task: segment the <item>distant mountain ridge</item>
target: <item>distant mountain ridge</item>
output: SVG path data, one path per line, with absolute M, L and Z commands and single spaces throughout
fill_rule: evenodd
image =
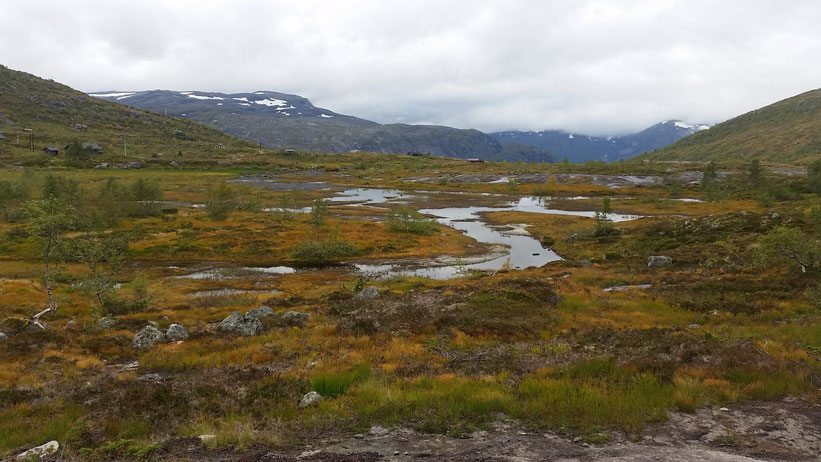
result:
M 386 153 L 422 152 L 442 156 L 461 158 L 481 158 L 489 160 L 515 160 L 551 162 L 555 158 L 546 150 L 539 147 L 515 145 L 505 147 L 492 137 L 477 130 L 430 125 L 382 124 L 316 107 L 306 97 L 270 91 L 228 94 L 214 92 L 151 90 L 147 91 L 114 91 L 89 93 L 93 96 L 164 114 L 187 118 L 210 125 L 235 136 L 254 141 L 273 149 L 292 149 L 338 153 L 356 150 Z
M 637 155 L 664 147 L 694 133 L 709 129 L 710 124 L 690 124 L 677 120 L 666 120 L 634 134 L 615 137 L 598 137 L 558 130 L 535 131 L 507 131 L 491 133 L 494 138 L 504 144 L 513 142 L 535 146 L 549 151 L 558 159 L 566 158 L 573 162 L 582 162 L 593 160 L 613 161 L 632 158 Z
M 821 89 L 816 89 L 777 102 L 736 117 L 716 125 L 709 130 L 694 134 L 660 150 L 642 155 L 641 159 L 699 161 L 748 161 L 752 159 L 776 163 L 799 162 L 807 162 L 821 158 Z

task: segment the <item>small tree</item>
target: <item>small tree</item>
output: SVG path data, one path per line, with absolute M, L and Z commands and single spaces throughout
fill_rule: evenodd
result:
M 323 226 L 327 218 L 328 214 L 328 208 L 327 204 L 325 200 L 321 198 L 314 199 L 311 209 L 311 218 L 310 222 L 314 228 L 319 228 Z
M 19 205 L 22 201 L 27 196 L 26 191 L 22 183 L 18 183 L 6 180 L 0 180 L 0 213 L 2 213 L 4 219 L 9 222 L 15 221 L 19 214 Z
M 808 188 L 811 192 L 817 193 L 821 193 L 821 160 L 817 160 L 810 164 L 808 171 L 808 178 L 807 182 Z
M 88 156 L 88 152 L 84 150 L 81 143 L 77 139 L 73 139 L 66 149 L 65 154 L 68 159 L 77 162 L 81 162 L 87 160 Z
M 716 165 L 714 161 L 710 161 L 707 165 L 703 173 L 702 177 L 701 186 L 702 190 L 706 190 L 710 188 L 714 184 L 717 179 L 717 172 Z
M 222 221 L 228 217 L 229 213 L 237 208 L 236 194 L 233 189 L 224 183 L 220 183 L 218 187 L 210 192 L 208 201 L 206 203 L 206 210 L 213 220 Z
M 761 238 L 758 253 L 758 260 L 763 263 L 775 260 L 786 260 L 796 262 L 800 267 L 803 274 L 818 268 L 821 257 L 821 247 L 818 242 L 802 233 L 799 229 L 779 225 Z
M 114 287 L 113 273 L 121 267 L 124 255 L 128 248 L 130 236 L 126 235 L 115 236 L 107 235 L 89 235 L 68 242 L 66 246 L 69 255 L 87 266 L 89 272 L 83 280 L 81 286 L 84 291 L 94 295 L 101 309 L 105 306 L 107 296 Z
M 750 185 L 753 189 L 758 189 L 761 187 L 764 180 L 763 175 L 763 171 L 761 166 L 759 160 L 753 159 L 750 163 L 748 167 L 748 181 Z
M 37 240 L 40 247 L 40 258 L 44 265 L 43 282 L 44 287 L 40 290 L 46 294 L 48 306 L 42 311 L 34 315 L 32 319 L 33 323 L 39 327 L 44 328 L 39 319 L 45 314 L 55 312 L 57 307 L 53 294 L 54 288 L 54 266 L 62 256 L 63 235 L 74 227 L 76 223 L 76 217 L 74 209 L 53 197 L 29 202 L 25 205 L 26 214 L 30 219 L 29 225 L 32 238 Z

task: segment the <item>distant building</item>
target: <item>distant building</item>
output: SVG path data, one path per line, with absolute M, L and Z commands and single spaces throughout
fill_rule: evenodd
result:
M 284 152 L 284 154 L 291 155 L 296 153 L 296 151 L 292 149 L 285 149 Z
M 98 144 L 90 142 L 82 142 L 81 147 L 84 151 L 88 151 L 92 154 L 100 155 L 103 154 L 103 150 Z M 64 149 L 67 150 L 69 149 L 70 144 L 66 145 Z
M 480 158 L 470 158 L 466 160 L 471 163 L 484 163 L 484 160 Z
M 58 147 L 50 146 L 46 146 L 48 147 L 44 147 L 42 151 L 47 155 L 52 156 L 57 156 L 59 153 L 59 149 Z
M 361 150 L 357 149 L 352 149 L 354 150 L 350 150 L 349 153 L 358 153 L 362 152 Z
M 217 144 L 216 147 L 218 149 L 224 149 L 225 147 L 225 145 L 223 144 Z

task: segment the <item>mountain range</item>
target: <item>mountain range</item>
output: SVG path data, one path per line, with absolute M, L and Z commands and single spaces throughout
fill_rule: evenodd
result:
M 564 158 L 574 162 L 593 160 L 613 161 L 627 158 L 662 147 L 709 126 L 702 124 L 691 125 L 678 121 L 665 121 L 635 134 L 608 138 L 575 134 L 555 130 L 538 132 L 510 131 L 487 134 L 474 130 L 432 125 L 382 124 L 316 107 L 306 98 L 297 95 L 268 91 L 230 94 L 198 91 L 151 90 L 147 91 L 113 91 L 90 93 L 95 97 L 205 123 L 238 137 L 255 141 L 268 148 L 340 153 L 356 150 L 387 153 L 420 152 L 449 157 L 532 162 L 550 162 Z
M 492 133 L 491 136 L 503 143 L 518 142 L 543 148 L 553 153 L 558 158 L 565 158 L 573 162 L 583 162 L 593 160 L 613 161 L 631 158 L 639 154 L 652 151 L 668 145 L 691 134 L 711 128 L 709 124 L 690 124 L 677 120 L 668 120 L 654 125 L 635 134 L 613 137 L 598 137 L 557 130 L 539 131 L 507 131 Z
M 398 153 L 417 152 L 449 157 L 464 158 L 476 157 L 492 160 L 554 161 L 549 152 L 537 147 L 514 144 L 505 147 L 491 136 L 476 130 L 430 125 L 382 124 L 316 107 L 306 97 L 269 91 L 229 94 L 211 92 L 152 90 L 138 92 L 114 91 L 90 93 L 95 97 L 161 113 L 189 119 L 210 125 L 235 136 L 253 141 L 272 149 L 292 149 L 310 151 L 339 153 L 357 150 L 382 153 Z

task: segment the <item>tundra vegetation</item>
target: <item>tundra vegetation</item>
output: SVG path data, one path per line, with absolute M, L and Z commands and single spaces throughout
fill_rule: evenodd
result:
M 242 449 L 254 444 L 292 446 L 323 436 L 349 437 L 373 426 L 406 425 L 425 432 L 463 435 L 502 420 L 595 443 L 618 433 L 635 438 L 674 412 L 692 413 L 703 407 L 792 396 L 817 404 L 821 374 L 819 166 L 802 175 L 780 175 L 770 165 L 675 164 L 644 162 L 570 164 L 468 163 L 451 159 L 367 154 L 331 155 L 249 151 L 244 155 L 221 153 L 204 160 L 186 159 L 186 168 L 169 167 L 167 160 L 145 159 L 149 169 L 74 169 L 79 160 L 22 158 L 24 167 L 0 170 L 0 344 L 0 455 L 33 442 L 59 440 L 66 456 L 93 459 L 152 459 L 169 438 L 210 434 L 209 445 Z M 466 197 L 479 204 L 531 195 L 547 197 L 555 209 L 597 211 L 594 217 L 503 211 L 485 212 L 481 218 L 496 225 L 518 225 L 564 259 L 541 267 L 485 273 L 467 272 L 446 281 L 409 276 L 367 277 L 336 265 L 346 261 L 426 260 L 445 255 L 467 258 L 488 252 L 486 246 L 415 211 L 434 206 L 461 206 Z M 430 203 L 360 207 L 326 200 L 334 191 L 257 188 L 234 180 L 247 173 L 275 176 L 280 183 L 303 182 L 308 171 L 312 179 L 340 186 L 459 192 Z M 588 174 L 653 174 L 668 179 L 682 172 L 703 180 L 701 185 L 672 181 L 614 187 L 593 183 Z M 173 324 L 183 325 L 191 335 L 180 341 L 160 340 L 148 349 L 133 348 L 131 339 L 151 322 L 161 335 Z M 238 310 L 240 324 L 262 327 L 255 335 L 229 335 L 217 325 Z M 506 183 L 465 182 L 466 175 L 517 178 Z M 311 406 L 299 407 L 300 398 L 314 390 L 324 398 Z M 670 256 L 671 265 L 648 267 L 649 256 Z M 640 215 L 640 219 L 613 222 L 611 213 Z M 272 310 L 258 310 L 259 319 L 242 313 L 264 305 Z M 300 272 L 274 270 L 309 266 Z M 231 155 L 231 166 L 217 163 Z

